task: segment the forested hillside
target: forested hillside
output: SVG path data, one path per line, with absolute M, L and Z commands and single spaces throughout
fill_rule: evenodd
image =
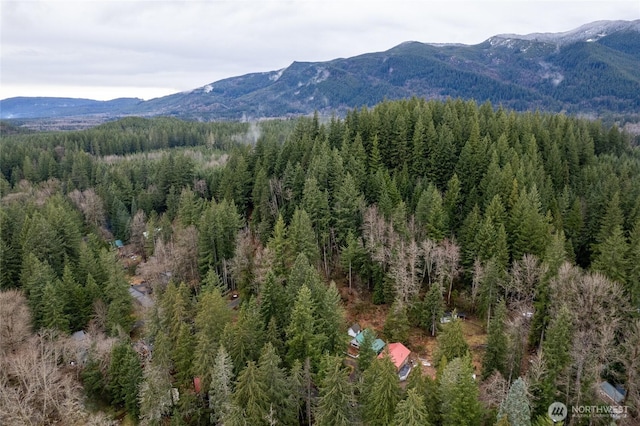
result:
M 384 100 L 408 98 L 414 96 L 443 100 L 449 97 L 485 101 L 520 111 L 567 112 L 601 117 L 610 116 L 633 123 L 639 123 L 640 91 L 640 20 L 627 21 L 600 21 L 587 24 L 568 32 L 523 35 L 511 34 L 496 35 L 477 45 L 447 44 L 433 44 L 408 41 L 381 52 L 364 52 L 357 56 L 320 62 L 295 61 L 285 68 L 264 72 L 256 72 L 215 81 L 197 88 L 145 101 L 134 99 L 117 99 L 105 102 L 63 98 L 11 98 L 0 101 L 0 118 L 26 120 L 29 127 L 58 125 L 86 125 L 88 120 L 104 120 L 131 115 L 156 116 L 169 116 L 202 121 L 309 115 L 315 111 L 327 115 L 336 112 L 343 116 L 349 109 L 366 105 L 371 107 Z
M 623 399 L 614 403 L 628 407 L 622 425 L 640 422 L 640 153 L 617 128 L 561 115 L 520 113 L 459 100 L 439 102 L 414 98 L 351 111 L 344 117 L 321 122 L 318 116 L 257 123 L 192 123 L 169 119 L 126 119 L 81 132 L 2 135 L 0 149 L 0 297 L 0 423 L 52 422 L 108 424 L 113 419 L 149 424 L 488 425 L 551 425 L 546 408 L 559 400 L 569 407 L 614 404 L 602 396 L 602 381 L 624 389 Z M 436 367 L 429 371 L 416 364 L 405 382 L 400 382 L 393 360 L 372 350 L 375 337 L 403 344 Z M 348 321 L 359 321 L 368 327 L 357 360 L 346 359 Z M 142 281 L 151 291 L 151 304 L 141 305 L 130 297 L 131 285 Z M 570 414 L 565 424 L 608 424 L 608 417 L 579 416 Z M 464 332 L 471 325 L 483 331 L 482 344 L 471 343 Z M 27 367 L 38 364 L 53 381 L 45 383 Z M 465 312 L 466 322 L 444 312 Z

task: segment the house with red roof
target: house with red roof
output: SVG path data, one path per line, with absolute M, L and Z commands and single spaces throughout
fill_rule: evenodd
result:
M 409 361 L 410 350 L 400 342 L 388 344 L 387 348 L 388 349 L 378 355 L 378 359 L 388 355 L 398 371 L 400 380 L 402 381 L 406 379 L 408 375 L 411 370 L 411 366 L 408 361 Z

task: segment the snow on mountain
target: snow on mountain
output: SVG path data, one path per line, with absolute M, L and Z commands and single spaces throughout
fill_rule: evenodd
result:
M 560 46 L 577 42 L 593 42 L 607 35 L 615 32 L 632 30 L 640 32 L 640 20 L 632 21 L 598 21 L 590 23 L 569 31 L 558 33 L 534 33 L 525 35 L 509 34 L 500 34 L 490 38 L 489 41 L 492 45 L 508 43 L 514 40 L 536 41 L 554 44 Z

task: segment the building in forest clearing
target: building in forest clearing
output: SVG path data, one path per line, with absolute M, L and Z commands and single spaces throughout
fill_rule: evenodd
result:
M 378 358 L 381 358 L 385 356 L 389 356 L 391 360 L 394 364 L 398 372 L 399 377 L 401 381 L 406 380 L 411 370 L 411 365 L 409 361 L 410 350 L 400 342 L 392 343 L 388 345 L 386 350 L 378 355 Z
M 626 391 L 620 386 L 615 386 L 608 382 L 609 381 L 604 381 L 599 384 L 599 389 L 601 396 L 610 401 L 616 404 L 620 404 L 623 400 L 624 402 Z
M 370 329 L 366 329 L 359 332 L 350 342 L 351 347 L 355 348 L 355 349 L 359 350 L 363 342 L 365 337 L 365 333 L 373 333 Z M 386 344 L 382 339 L 376 338 L 373 343 L 372 346 L 376 354 L 380 354 L 384 348 Z
M 354 338 L 362 331 L 360 326 L 358 323 L 354 323 L 348 330 L 348 335 L 352 338 Z

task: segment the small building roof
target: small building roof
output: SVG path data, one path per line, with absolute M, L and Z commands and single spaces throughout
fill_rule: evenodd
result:
M 392 361 L 396 367 L 396 369 L 400 369 L 405 363 L 411 352 L 408 348 L 399 342 L 395 343 L 390 343 L 388 346 L 388 350 L 387 352 L 379 354 L 379 358 L 386 356 L 386 353 L 388 353 Z
M 153 306 L 154 303 L 152 299 L 147 295 L 142 293 L 132 286 L 129 287 L 129 292 L 132 297 L 141 305 L 146 308 Z
M 372 331 L 368 329 L 366 329 L 357 333 L 356 337 L 355 335 L 355 340 L 357 343 L 359 345 L 363 343 L 365 335 L 365 333 L 372 333 Z
M 71 336 L 72 338 L 72 339 L 76 341 L 82 341 L 84 340 L 89 336 L 82 330 L 74 332 Z
M 348 335 L 352 337 L 356 337 L 361 330 L 361 328 L 359 324 L 358 323 L 354 323 L 348 330 Z
M 603 381 L 605 382 L 600 383 L 600 390 L 610 399 L 617 404 L 623 401 L 625 396 L 625 392 L 624 389 L 619 389 L 607 381 Z
M 362 343 L 363 343 L 364 339 L 364 333 L 373 333 L 370 329 L 365 329 L 356 335 L 355 339 L 352 339 L 351 344 L 359 348 Z M 376 338 L 371 347 L 375 350 L 376 354 L 379 354 L 384 348 L 386 344 L 382 339 Z
M 381 353 L 384 348 L 386 344 L 384 341 L 378 338 L 378 339 L 375 340 L 372 346 L 375 351 L 377 354 Z

